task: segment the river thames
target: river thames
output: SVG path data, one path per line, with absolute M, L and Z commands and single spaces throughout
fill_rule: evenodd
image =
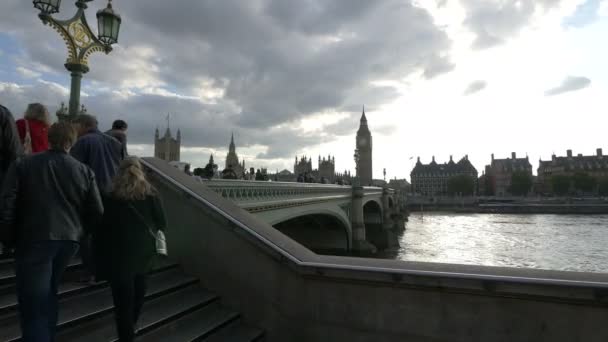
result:
M 532 268 L 556 270 L 599 272 L 608 272 L 608 215 L 556 215 L 478 214 L 426 213 L 422 215 L 416 212 L 411 214 L 404 233 L 400 238 L 400 248 L 393 257 L 401 260 L 446 263 Z

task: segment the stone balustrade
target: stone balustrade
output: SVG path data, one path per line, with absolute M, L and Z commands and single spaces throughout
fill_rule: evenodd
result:
M 333 200 L 339 197 L 348 197 L 352 196 L 352 187 L 330 184 L 283 182 L 254 181 L 242 180 L 214 179 L 211 180 L 202 179 L 202 183 L 223 197 L 231 200 L 240 206 L 245 208 L 249 207 L 253 204 L 279 201 L 283 202 L 292 200 L 296 201 L 309 200 Z M 382 194 L 382 188 L 372 187 L 364 187 L 364 194 L 367 196 L 376 196 Z M 392 195 L 393 189 L 389 189 Z

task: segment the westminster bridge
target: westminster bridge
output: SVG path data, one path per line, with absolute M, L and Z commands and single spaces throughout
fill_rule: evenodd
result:
M 231 180 L 201 180 L 204 185 L 226 199 L 230 200 L 249 213 L 271 225 L 298 242 L 315 251 L 354 252 L 372 252 L 377 249 L 382 249 L 397 245 L 396 235 L 404 226 L 404 215 L 400 210 L 399 198 L 393 189 L 374 187 L 357 187 L 310 183 L 278 182 Z

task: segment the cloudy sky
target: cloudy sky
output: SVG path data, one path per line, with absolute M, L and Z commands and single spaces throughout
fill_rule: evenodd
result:
M 129 121 L 130 152 L 151 156 L 155 127 L 165 130 L 167 113 L 172 113 L 171 129 L 181 128 L 183 139 L 182 159 L 203 167 L 212 152 L 223 167 L 231 132 L 235 134 L 238 155 L 245 158 L 247 166 L 292 169 L 295 155 L 335 155 L 338 170 L 353 169 L 354 138 L 362 106 L 365 106 L 374 141 L 374 177 L 381 178 L 384 167 L 388 177 L 408 178 L 417 156 L 428 163 L 433 155 L 440 162 L 468 154 L 480 173 L 492 153 L 501 158 L 511 154 L 528 155 L 535 169 L 539 158 L 548 159 L 553 152 L 562 156 L 569 147 L 576 153 L 592 154 L 600 146 L 608 153 L 606 143 L 608 78 L 608 0 L 220 0 L 195 1 L 181 0 L 114 0 L 114 7 L 124 18 L 118 45 L 110 55 L 96 54 L 90 60 L 91 71 L 84 76 L 82 101 L 106 128 L 117 117 Z M 68 102 L 69 76 L 63 66 L 66 55 L 64 44 L 56 33 L 41 23 L 30 1 L 2 0 L 0 7 L 0 101 L 20 117 L 28 102 L 44 102 L 53 113 L 62 101 Z M 67 18 L 74 11 L 72 1 L 63 1 L 60 17 Z M 94 23 L 94 12 L 106 4 L 102 0 L 90 2 L 89 18 Z

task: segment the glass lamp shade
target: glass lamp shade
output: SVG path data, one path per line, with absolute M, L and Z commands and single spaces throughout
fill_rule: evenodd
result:
M 98 26 L 98 37 L 101 42 L 105 44 L 110 45 L 117 43 L 121 21 L 121 17 L 113 9 L 111 3 L 108 3 L 108 6 L 104 9 L 97 12 Z
M 61 0 L 33 0 L 34 7 L 38 9 L 42 12 L 49 14 L 51 14 L 59 12 L 59 11 Z

